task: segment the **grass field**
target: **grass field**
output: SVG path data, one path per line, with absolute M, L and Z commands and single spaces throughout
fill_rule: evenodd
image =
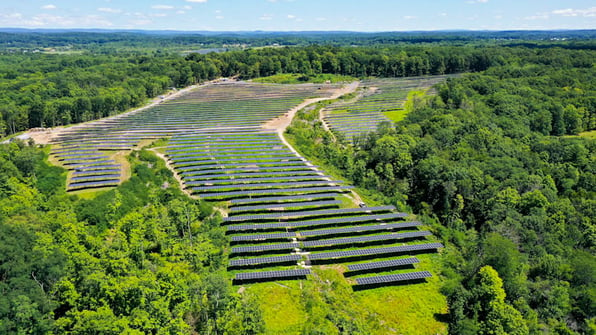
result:
M 314 274 L 308 280 L 292 281 L 284 281 L 244 285 L 247 291 L 257 296 L 263 313 L 267 334 L 299 334 L 304 329 L 309 329 L 319 316 L 324 320 L 318 321 L 325 334 L 340 334 L 337 329 L 325 321 L 349 319 L 351 323 L 358 324 L 370 334 L 407 334 L 418 335 L 447 334 L 447 325 L 441 321 L 447 311 L 447 300 L 440 292 L 441 279 L 436 273 L 424 283 L 411 285 L 392 286 L 360 291 L 353 291 L 348 280 L 341 274 L 346 268 L 341 265 L 329 265 L 312 267 Z M 429 269 L 439 269 L 439 254 L 417 255 L 421 262 L 420 266 Z
M 253 79 L 252 82 L 265 83 L 288 84 L 315 83 L 320 84 L 328 82 L 333 83 L 352 82 L 358 79 L 350 76 L 346 76 L 330 74 L 320 74 L 313 76 L 307 76 L 300 74 L 277 74 L 271 76 Z

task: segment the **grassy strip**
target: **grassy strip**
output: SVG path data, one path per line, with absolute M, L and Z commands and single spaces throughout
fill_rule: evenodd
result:
M 258 78 L 252 80 L 253 82 L 262 83 L 289 84 L 312 83 L 320 84 L 329 82 L 330 83 L 335 83 L 352 82 L 356 80 L 356 78 L 349 76 L 338 75 L 332 74 L 320 74 L 311 76 L 302 74 L 276 74 L 271 76 Z

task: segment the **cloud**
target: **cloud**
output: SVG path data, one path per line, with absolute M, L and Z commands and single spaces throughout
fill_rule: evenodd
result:
M 208 1 L 206 0 L 186 0 L 187 2 L 196 3 L 205 3 Z
M 169 5 L 154 5 L 150 7 L 153 9 L 169 10 L 174 9 L 174 7 Z
M 272 18 L 272 15 L 268 14 L 264 14 L 258 19 L 263 20 L 272 20 L 273 16 Z
M 108 13 L 113 13 L 115 14 L 120 13 L 123 11 L 119 9 L 118 9 L 103 7 L 99 8 L 97 8 L 97 11 Z
M 465 3 L 471 4 L 486 3 L 489 1 L 487 0 L 470 0 Z
M 191 10 L 192 8 L 192 6 L 188 5 L 186 5 L 181 7 L 185 10 Z
M 406 15 L 408 16 L 403 16 L 403 19 L 408 20 L 416 19 L 417 17 L 418 16 L 414 16 Z
M 549 19 L 549 15 L 546 13 L 537 13 L 537 14 L 529 16 L 524 17 L 524 20 L 544 20 Z
M 186 11 L 180 10 L 179 10 L 175 12 L 177 13 L 175 14 L 181 14 L 179 15 L 186 14 Z
M 288 16 L 287 14 L 287 18 L 290 19 L 294 19 L 297 17 L 294 15 L 289 14 Z
M 224 16 L 220 15 L 217 15 L 215 18 L 219 20 L 224 19 Z
M 552 11 L 552 14 L 557 15 L 559 15 L 567 17 L 576 17 L 580 16 L 585 17 L 596 17 L 596 7 L 590 7 L 592 8 L 582 9 L 571 9 L 571 8 L 555 10 Z
M 0 24 L 18 27 L 74 27 L 72 26 L 81 27 L 109 27 L 113 25 L 111 22 L 102 17 L 97 15 L 75 16 L 68 16 L 52 15 L 47 13 L 26 17 L 19 13 L 8 14 L 0 15 Z
M 52 4 L 47 4 L 49 5 L 45 5 L 41 7 L 42 9 L 51 10 L 58 8 L 56 6 Z

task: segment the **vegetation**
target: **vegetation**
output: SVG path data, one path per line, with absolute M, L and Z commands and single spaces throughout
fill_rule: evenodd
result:
M 163 184 L 177 185 L 162 161 L 148 151 L 136 151 L 130 157 L 134 172 L 133 176 L 119 188 L 103 193 L 92 199 L 85 200 L 65 194 L 65 178 L 63 169 L 46 165 L 43 151 L 19 142 L 1 147 L 0 158 L 2 169 L 0 185 L 0 249 L 0 333 L 72 333 L 76 334 L 99 333 L 111 334 L 130 333 L 222 333 L 237 334 L 258 333 L 262 328 L 262 319 L 254 310 L 254 300 L 247 294 L 241 296 L 233 292 L 224 270 L 225 260 L 224 248 L 227 244 L 217 216 L 207 204 L 188 198 L 177 188 Z
M 340 75 L 330 74 L 318 74 L 313 76 L 309 76 L 304 74 L 298 74 L 288 73 L 286 74 L 277 74 L 266 77 L 261 77 L 253 79 L 253 82 L 267 83 L 284 84 L 316 83 L 320 84 L 323 83 L 334 83 L 351 82 L 357 80 L 357 79 L 353 77 Z
M 132 333 L 233 334 L 284 333 L 325 334 L 442 333 L 446 320 L 450 334 L 590 334 L 596 332 L 596 193 L 596 76 L 594 43 L 589 32 L 568 32 L 576 40 L 561 42 L 512 40 L 524 33 L 460 33 L 362 36 L 358 34 L 298 37 L 285 35 L 261 37 L 231 36 L 179 36 L 168 45 L 164 36 L 143 37 L 125 33 L 109 37 L 99 33 L 41 34 L 1 33 L 0 41 L 13 41 L 0 55 L 0 135 L 12 134 L 32 127 L 65 125 L 117 114 L 168 90 L 224 76 L 279 82 L 304 79 L 330 81 L 371 76 L 396 77 L 471 72 L 436 86 L 436 95 L 411 95 L 401 122 L 381 124 L 375 132 L 354 139 L 354 146 L 324 130 L 318 118 L 319 107 L 300 111 L 288 131 L 288 138 L 313 163 L 327 166 L 333 175 L 353 181 L 369 203 L 392 203 L 400 210 L 416 213 L 447 246 L 441 255 L 421 256 L 422 262 L 436 264 L 441 272 L 427 283 L 412 287 L 389 287 L 353 293 L 340 268 L 318 267 L 312 280 L 250 285 L 243 291 L 232 287 L 226 270 L 228 242 L 218 213 L 208 204 L 184 195 L 164 163 L 148 150 L 135 150 L 128 158 L 133 175 L 117 188 L 80 197 L 65 192 L 66 171 L 47 163 L 48 149 L 17 141 L 0 147 L 0 333 Z M 196 46 L 197 39 L 207 47 L 240 44 L 229 52 L 180 55 L 169 51 Z M 42 47 L 76 52 L 61 54 L 23 52 Z M 251 46 L 278 44 L 297 46 L 253 49 L 240 46 L 248 40 Z M 285 318 L 271 312 L 278 308 L 296 311 Z M 544 40 L 542 32 L 524 34 Z
M 337 168 L 357 185 L 385 194 L 385 201 L 408 207 L 435 222 L 434 229 L 447 245 L 442 273 L 446 280 L 442 291 L 448 296 L 450 332 L 454 334 L 497 333 L 588 333 L 594 330 L 595 303 L 594 212 L 596 200 L 594 191 L 595 142 L 587 137 L 562 135 L 595 130 L 595 68 L 587 58 L 595 55 L 553 49 L 539 51 L 517 50 L 503 60 L 503 64 L 490 67 L 487 71 L 449 80 L 438 87 L 438 95 L 419 100 L 407 117 L 394 128 L 383 123 L 376 132 L 355 139 L 355 147 L 337 145 L 316 119 L 303 112 L 288 131 L 301 151 Z

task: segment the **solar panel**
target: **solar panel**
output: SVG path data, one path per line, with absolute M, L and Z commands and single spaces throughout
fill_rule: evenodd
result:
M 246 266 L 268 264 L 276 264 L 281 263 L 296 262 L 301 259 L 301 255 L 287 255 L 285 256 L 265 257 L 240 259 L 230 260 L 229 263 L 230 266 Z
M 319 172 L 315 170 L 306 170 L 304 171 L 296 171 L 276 172 L 258 171 L 247 173 L 229 173 L 209 174 L 184 176 L 185 180 L 211 180 L 215 178 L 240 178 L 244 177 L 277 176 L 288 176 L 309 175 L 313 176 L 322 177 L 324 176 Z
M 378 212 L 394 210 L 395 206 L 379 206 L 375 207 L 354 208 L 340 209 L 318 210 L 301 211 L 297 212 L 278 213 L 234 216 L 222 218 L 224 222 L 228 222 L 249 221 L 267 219 L 290 218 L 305 217 L 310 216 L 335 215 L 368 212 Z
M 120 181 L 118 180 L 107 180 L 105 181 L 86 182 L 69 184 L 68 187 L 69 190 L 80 188 L 85 188 L 99 186 L 117 185 Z
M 418 251 L 433 250 L 444 247 L 441 243 L 426 243 L 424 244 L 408 245 L 378 248 L 362 249 L 342 251 L 333 252 L 315 253 L 311 254 L 308 256 L 310 260 L 317 260 L 334 259 L 347 257 L 351 257 L 375 255 L 391 254 Z
M 283 190 L 283 187 L 301 186 L 310 185 L 318 185 L 339 184 L 344 182 L 342 181 L 307 181 L 303 182 L 289 182 L 269 183 L 247 184 L 230 185 L 210 186 L 192 187 L 191 189 L 194 191 L 205 191 L 216 190 L 235 189 L 258 188 L 279 188 Z
M 354 264 L 348 265 L 348 271 L 359 271 L 380 269 L 387 268 L 391 268 L 414 264 L 421 262 L 415 257 L 410 257 L 408 258 L 396 259 L 384 261 L 366 263 Z
M 257 203 L 264 202 L 277 202 L 297 200 L 306 200 L 322 198 L 333 198 L 339 195 L 336 193 L 324 193 L 320 194 L 310 194 L 290 196 L 270 197 L 255 198 L 241 199 L 237 199 L 231 200 L 231 203 L 235 205 L 238 204 Z
M 207 169 L 220 168 L 218 169 L 241 168 L 250 168 L 254 169 L 259 167 L 264 168 L 264 167 L 271 168 L 279 166 L 291 166 L 306 167 L 307 161 L 299 160 L 301 161 L 290 161 L 268 162 L 244 162 L 232 164 L 228 163 L 226 164 L 210 164 L 195 166 L 177 167 L 176 170 L 181 171 L 190 171 L 194 170 L 198 171 Z
M 421 237 L 431 235 L 431 233 L 427 231 L 419 231 L 415 232 L 411 232 L 390 234 L 367 236 L 354 237 L 337 239 L 327 240 L 311 241 L 307 241 L 303 242 L 303 246 L 307 248 L 312 247 L 328 246 L 345 244 L 360 243 L 379 241 L 394 240 L 406 239 L 411 238 Z
M 232 254 L 237 253 L 255 253 L 267 251 L 284 250 L 292 250 L 301 246 L 297 243 L 280 243 L 278 244 L 273 244 L 253 246 L 233 247 L 231 251 Z
M 296 270 L 291 270 L 271 271 L 253 272 L 239 273 L 235 275 L 235 280 L 240 281 L 266 279 L 291 278 L 294 277 L 303 277 L 312 273 L 309 269 L 298 269 Z
M 262 234 L 244 235 L 240 235 L 232 236 L 231 239 L 232 242 L 255 241 L 275 239 L 289 238 L 293 238 L 296 237 L 296 233 L 292 232 L 288 232 L 286 233 L 282 233 Z
M 315 180 L 319 180 L 324 181 L 327 176 L 314 175 L 316 176 L 287 176 L 271 177 L 249 178 L 227 179 L 216 179 L 204 180 L 186 181 L 185 184 L 188 185 L 202 185 L 213 184 L 244 183 L 248 183 L 252 182 L 255 183 L 267 181 L 284 181 Z
M 252 190 L 234 191 L 224 192 L 208 193 L 204 193 L 200 194 L 200 197 L 205 199 L 214 198 L 225 198 L 237 196 L 248 196 L 266 194 L 276 194 L 297 193 L 318 192 L 333 191 L 340 192 L 345 190 L 355 188 L 352 186 L 327 186 L 325 187 L 316 187 L 298 188 L 276 189 Z
M 198 175 L 203 176 L 207 176 L 212 173 L 218 173 L 212 176 L 225 176 L 235 171 L 249 171 L 253 173 L 269 173 L 266 171 L 290 171 L 286 173 L 289 173 L 302 171 L 307 172 L 319 172 L 316 170 L 316 166 L 308 166 L 301 164 L 290 166 L 279 165 L 275 166 L 245 167 L 234 167 L 215 169 L 206 169 L 194 171 L 181 172 L 180 175 L 185 176 L 193 176 Z
M 418 272 L 414 272 L 398 274 L 395 274 L 380 276 L 356 278 L 357 285 L 365 285 L 378 284 L 400 282 L 405 281 L 418 280 L 430 277 L 432 277 L 431 273 L 427 271 L 422 271 Z
M 72 176 L 71 181 L 89 180 L 106 179 L 111 179 L 120 178 L 120 174 L 113 174 L 111 175 L 93 175 L 83 176 L 73 177 Z
M 173 160 L 173 166 L 196 165 L 201 165 L 216 162 L 240 162 L 244 164 L 253 164 L 253 162 L 261 162 L 259 163 L 271 162 L 302 161 L 302 159 L 296 156 L 282 156 L 278 157 L 268 157 L 250 158 L 246 157 L 232 158 L 215 158 L 215 159 L 208 157 L 203 160 L 192 160 L 188 161 L 184 160 Z
M 336 219 L 331 219 L 297 222 L 268 223 L 264 224 L 254 224 L 234 225 L 226 227 L 228 231 L 256 230 L 277 229 L 284 229 L 296 227 L 319 226 L 334 224 L 351 224 L 357 222 L 362 222 L 373 221 L 381 219 L 399 218 L 403 217 L 402 213 L 392 213 L 383 215 L 371 215 L 360 217 L 351 217 Z M 403 223 L 383 224 L 368 226 L 361 226 L 345 228 L 327 229 L 301 232 L 301 236 L 313 236 L 353 232 L 360 232 L 376 230 L 399 229 L 420 226 L 423 224 L 417 222 L 401 222 Z
M 328 200 L 326 201 L 307 201 L 303 202 L 281 203 L 269 204 L 250 206 L 242 206 L 234 207 L 230 208 L 230 213 L 236 212 L 249 211 L 259 210 L 266 209 L 288 208 L 299 207 L 305 207 L 324 206 L 337 205 L 343 203 L 339 200 Z

